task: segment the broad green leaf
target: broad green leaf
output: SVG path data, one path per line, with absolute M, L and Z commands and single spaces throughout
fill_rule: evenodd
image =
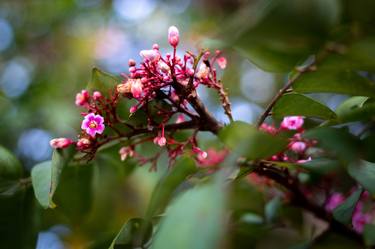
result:
M 64 167 L 68 164 L 74 155 L 75 153 L 75 146 L 69 146 L 68 148 L 62 149 L 57 149 L 53 151 L 53 153 L 51 163 L 51 186 L 49 195 L 51 200 L 49 201 L 53 204 L 52 199 L 60 180 L 60 177 Z
M 361 161 L 356 162 L 352 162 L 348 167 L 348 173 L 359 183 L 367 190 L 373 195 L 375 195 L 375 164 L 373 163 L 361 160 Z
M 321 147 L 338 158 L 347 161 L 352 161 L 357 159 L 360 153 L 360 141 L 353 135 L 343 129 L 339 129 L 327 127 L 323 127 L 319 128 L 316 128 L 308 131 L 303 134 L 303 137 L 310 139 L 313 139 L 318 141 L 317 147 Z
M 368 97 L 356 96 L 348 99 L 339 105 L 336 110 L 338 122 L 342 123 L 358 121 L 371 119 L 371 118 L 375 117 L 375 103 L 365 103 L 368 99 Z
M 370 135 L 363 139 L 362 141 L 363 149 L 363 153 L 362 155 L 364 160 L 372 162 L 375 162 L 375 155 L 374 151 L 375 145 L 375 134 L 370 134 Z
M 168 209 L 165 217 L 161 222 L 160 227 L 156 234 L 151 249 L 192 249 L 211 249 L 218 248 L 221 237 L 224 227 L 224 191 L 218 183 L 209 185 L 197 187 L 186 192 L 173 201 L 171 205 Z
M 327 158 L 314 158 L 313 160 L 298 164 L 301 167 L 312 172 L 320 174 L 326 174 L 337 171 L 341 166 L 339 161 Z
M 332 232 L 328 232 L 320 236 L 318 240 L 312 242 L 312 245 L 308 248 L 313 249 L 356 249 L 363 248 L 363 245 L 362 245 L 358 242 L 346 236 Z
M 3 147 L 1 145 L 0 148 L 0 179 L 9 179 L 7 180 L 14 179 L 18 179 L 21 177 L 23 169 L 21 164 L 17 158 L 9 151 Z
M 338 221 L 342 223 L 347 225 L 351 224 L 352 216 L 355 209 L 357 203 L 363 191 L 363 188 L 359 188 L 349 196 L 345 201 L 345 202 L 340 205 L 333 210 L 333 217 Z
M 52 201 L 49 194 L 50 193 L 51 185 L 51 178 L 52 174 L 51 165 L 52 165 L 51 161 L 47 161 L 36 165 L 32 168 L 31 175 L 34 192 L 36 198 L 39 202 L 44 208 L 53 208 L 56 206 Z
M 295 115 L 299 115 L 311 117 L 315 117 L 323 119 L 332 119 L 336 117 L 336 114 L 330 109 L 328 107 L 313 99 L 303 95 L 294 93 L 290 93 L 292 94 L 287 94 L 281 97 L 275 105 L 272 111 L 272 115 L 277 117 L 281 117 Z
M 356 96 L 364 96 L 375 97 L 375 84 L 368 79 L 361 76 L 357 72 L 347 70 L 343 71 L 322 70 L 318 70 L 314 72 L 310 72 L 306 73 L 299 77 L 293 85 L 293 89 L 297 92 L 304 93 L 309 93 L 322 92 L 335 93 L 346 94 Z
M 103 71 L 98 68 L 94 67 L 92 70 L 92 73 L 91 80 L 87 86 L 88 90 L 92 91 L 96 90 L 101 92 L 104 94 L 106 94 L 113 90 L 117 84 L 119 84 L 120 80 L 115 76 Z
M 363 233 L 365 244 L 368 246 L 375 246 L 375 225 L 373 224 L 366 224 L 364 228 L 364 232 Z
M 191 175 L 197 171 L 197 168 L 195 164 L 193 159 L 185 157 L 178 160 L 178 162 L 174 165 L 172 170 L 165 175 L 159 182 L 156 186 L 153 192 L 148 208 L 146 216 L 146 220 L 148 220 L 157 213 L 158 210 L 164 209 L 172 195 L 178 186 L 190 175 Z
M 143 245 L 147 243 L 150 239 L 153 231 L 152 224 L 143 219 L 139 218 L 132 218 L 125 223 L 116 237 L 111 244 L 110 249 L 126 249 L 139 248 L 143 248 Z
M 288 142 L 285 138 L 278 136 L 274 136 L 258 130 L 253 126 L 243 122 L 237 121 L 225 127 L 219 132 L 219 137 L 225 144 L 236 152 L 252 160 L 266 158 L 275 154 L 285 149 Z

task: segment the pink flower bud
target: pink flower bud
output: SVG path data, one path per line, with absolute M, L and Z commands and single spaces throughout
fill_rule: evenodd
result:
M 207 64 L 201 63 L 199 67 L 199 69 L 196 75 L 199 78 L 207 78 L 209 75 L 209 68 L 205 65 Z
M 136 64 L 135 60 L 133 59 L 129 59 L 128 62 L 129 67 L 135 66 Z
M 143 90 L 143 86 L 141 80 L 139 79 L 135 79 L 137 80 L 132 80 L 131 85 L 131 92 L 134 98 L 140 98 L 142 95 Z
M 133 157 L 135 152 L 134 151 L 132 148 L 128 147 L 122 147 L 119 151 L 120 156 L 121 160 L 122 161 L 126 160 L 127 157 Z
M 61 149 L 66 148 L 70 145 L 74 143 L 71 139 L 65 138 L 55 138 L 50 141 L 50 146 L 55 149 Z
M 329 212 L 332 212 L 334 209 L 345 201 L 345 197 L 340 193 L 333 193 L 328 199 L 326 202 L 325 206 L 325 210 Z
M 281 124 L 281 128 L 291 130 L 297 130 L 301 128 L 302 128 L 303 124 L 304 124 L 304 120 L 302 116 L 290 116 L 288 117 L 284 117 L 284 118 Z
M 175 46 L 176 48 L 179 42 L 179 31 L 175 26 L 171 26 L 170 28 L 169 26 L 168 33 L 168 41 L 171 46 L 175 48 Z
M 135 73 L 136 71 L 136 67 L 135 66 L 131 66 L 130 68 L 129 66 L 129 72 L 131 73 Z
M 225 57 L 221 57 L 217 59 L 217 63 L 221 69 L 225 69 L 227 65 L 227 61 Z
M 85 138 L 80 138 L 77 142 L 77 144 L 76 145 L 78 150 L 82 150 L 88 148 L 90 146 L 91 142 L 89 139 Z
M 159 60 L 160 59 L 160 55 L 157 51 L 153 50 L 143 50 L 141 51 L 140 52 L 140 56 L 144 58 L 144 60 L 150 61 L 151 62 L 155 62 Z
M 152 48 L 155 50 L 159 50 L 159 45 L 157 44 L 153 44 Z
M 163 136 L 158 136 L 154 138 L 153 142 L 161 147 L 165 146 L 167 141 L 166 142 L 166 138 Z
M 93 94 L 93 98 L 94 100 L 98 100 L 102 98 L 102 94 L 98 91 L 95 91 Z
M 90 96 L 89 95 L 88 91 L 86 90 L 82 90 L 81 93 L 78 93 L 76 94 L 75 103 L 77 106 L 83 106 L 87 104 Z
M 185 118 L 183 114 L 182 114 L 178 115 L 178 116 L 176 120 L 177 125 L 179 123 L 181 123 L 185 121 Z
M 299 141 L 295 142 L 294 142 L 290 145 L 290 149 L 295 152 L 298 153 L 302 153 L 306 150 L 307 146 L 306 143 Z
M 131 114 L 136 112 L 137 110 L 137 106 L 132 106 L 129 111 L 130 111 Z

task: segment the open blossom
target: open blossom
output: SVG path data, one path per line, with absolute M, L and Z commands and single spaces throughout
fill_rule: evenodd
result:
M 121 160 L 122 161 L 126 160 L 127 157 L 133 157 L 135 152 L 134 151 L 132 148 L 128 147 L 122 147 L 119 151 L 120 156 Z
M 330 212 L 332 212 L 334 209 L 345 201 L 345 197 L 340 193 L 333 193 L 328 199 L 328 200 L 325 205 L 325 209 Z
M 209 69 L 205 63 L 201 63 L 199 67 L 199 69 L 196 75 L 199 78 L 207 78 L 209 75 L 209 71 L 210 73 Z
M 287 116 L 289 117 L 284 117 L 284 118 L 281 124 L 281 128 L 287 129 L 290 130 L 296 130 L 300 129 L 303 125 L 304 124 L 304 120 L 302 116 Z
M 86 133 L 90 135 L 91 137 L 95 137 L 96 134 L 102 134 L 104 130 L 105 126 L 104 125 L 104 119 L 103 117 L 99 115 L 95 115 L 94 113 L 90 113 L 85 116 L 81 126 L 82 129 L 86 131 Z
M 161 147 L 165 146 L 167 141 L 166 142 L 166 138 L 163 136 L 158 136 L 154 138 L 153 142 Z
M 50 141 L 50 145 L 52 148 L 59 149 L 67 148 L 70 145 L 74 143 L 71 139 L 65 138 L 55 138 Z
M 353 229 L 359 233 L 362 233 L 365 225 L 371 222 L 372 218 L 372 217 L 370 214 L 366 213 L 362 213 L 362 210 L 355 210 L 353 215 L 352 220 Z
M 134 98 L 140 98 L 142 94 L 143 88 L 142 83 L 140 79 L 135 79 L 137 80 L 128 80 L 131 81 L 131 92 Z
M 140 56 L 144 58 L 144 59 L 152 62 L 156 62 L 160 59 L 160 55 L 159 52 L 158 52 L 154 50 L 141 50 L 140 52 Z
M 87 90 L 82 90 L 81 93 L 78 93 L 76 94 L 75 103 L 77 106 L 83 106 L 87 104 L 89 99 L 89 94 Z
M 168 30 L 168 40 L 169 44 L 173 47 L 176 47 L 178 45 L 179 41 L 179 30 L 174 26 L 170 26 Z
M 93 99 L 96 100 L 100 100 L 98 99 L 102 98 L 102 94 L 98 91 L 94 91 L 93 94 Z

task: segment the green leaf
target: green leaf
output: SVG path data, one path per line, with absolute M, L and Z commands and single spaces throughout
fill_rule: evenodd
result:
M 318 69 L 317 71 L 303 74 L 296 81 L 293 85 L 293 89 L 297 92 L 304 93 L 311 93 L 320 92 L 335 93 L 346 94 L 356 96 L 364 96 L 375 97 L 375 84 L 368 79 L 361 76 L 357 73 L 352 71 L 343 71 L 321 70 Z
M 35 165 L 32 169 L 31 173 L 32 183 L 34 190 L 35 197 L 44 208 L 53 208 L 56 206 L 52 201 L 49 194 L 50 193 L 51 183 L 51 161 L 47 161 L 42 163 Z
M 282 204 L 281 199 L 279 196 L 276 196 L 270 201 L 266 204 L 264 212 L 266 220 L 268 223 L 272 223 L 276 218 Z
M 356 96 L 350 98 L 346 100 L 337 107 L 336 112 L 338 117 L 338 121 L 341 123 L 351 122 L 364 120 L 368 120 L 374 117 L 375 117 L 375 103 L 366 103 L 366 100 L 367 102 L 369 98 L 360 96 Z
M 164 209 L 172 195 L 175 191 L 178 186 L 190 175 L 194 174 L 197 170 L 196 166 L 193 159 L 187 157 L 183 157 L 177 161 L 172 170 L 169 172 L 159 181 L 154 190 L 150 201 L 146 215 L 146 220 L 150 220 L 158 211 Z
M 332 119 L 336 117 L 336 114 L 330 109 L 324 105 L 317 101 L 304 95 L 293 93 L 289 94 L 286 94 L 279 99 L 275 105 L 272 111 L 272 115 L 277 117 L 281 117 L 295 115 L 299 115 L 311 117 L 315 117 L 323 119 Z
M 364 232 L 363 233 L 365 244 L 368 246 L 375 246 L 375 225 L 373 224 L 366 224 L 364 228 Z
M 360 146 L 361 148 L 360 142 L 358 138 L 343 129 L 339 129 L 327 127 L 322 127 L 320 128 L 316 128 L 308 131 L 303 134 L 303 137 L 310 139 L 313 139 L 318 141 L 317 147 L 320 147 L 331 153 L 338 158 L 347 161 L 352 161 L 357 159 L 360 153 Z
M 309 248 L 312 249 L 356 249 L 363 248 L 363 245 L 359 242 L 352 239 L 346 236 L 332 232 L 328 232 L 319 237 L 319 239 L 315 240 Z
M 115 76 L 103 71 L 98 68 L 95 67 L 92 69 L 92 73 L 91 80 L 87 86 L 87 90 L 92 91 L 96 90 L 101 92 L 104 94 L 108 93 L 108 92 L 113 90 L 118 83 L 119 85 L 120 80 Z
M 225 127 L 221 130 L 219 134 L 219 138 L 230 148 L 251 160 L 256 159 L 266 158 L 275 154 L 285 149 L 285 148 L 288 143 L 287 139 L 279 136 L 274 136 L 258 130 L 253 126 L 243 122 L 237 121 Z
M 358 162 L 352 162 L 348 167 L 348 173 L 359 183 L 367 190 L 373 195 L 375 195 L 375 164 L 367 161 L 362 160 Z
M 125 223 L 116 237 L 111 244 L 110 249 L 122 249 L 143 248 L 143 245 L 147 243 L 150 239 L 153 231 L 152 224 L 143 219 L 139 218 L 132 218 Z
M 17 158 L 9 151 L 3 147 L 1 145 L 0 147 L 0 178 L 9 180 L 12 179 L 19 179 L 22 175 L 23 169 L 21 164 Z
M 313 160 L 303 163 L 299 164 L 299 166 L 305 169 L 315 173 L 322 174 L 326 174 L 337 171 L 341 166 L 339 161 L 327 158 L 314 158 Z
M 49 202 L 53 203 L 52 198 L 55 193 L 55 192 L 60 180 L 60 177 L 64 167 L 68 164 L 74 155 L 75 153 L 75 146 L 69 146 L 68 148 L 62 149 L 57 149 L 53 151 L 52 159 L 51 164 L 51 184 L 50 193 L 49 193 L 51 201 Z
M 160 228 L 156 233 L 151 249 L 192 249 L 211 249 L 218 248 L 224 226 L 224 191 L 218 183 L 209 185 L 197 187 L 184 193 L 173 202 L 167 212 L 166 216 L 161 222 Z
M 345 202 L 340 205 L 333 210 L 333 217 L 338 221 L 342 223 L 347 225 L 351 224 L 352 216 L 355 209 L 357 203 L 363 191 L 363 188 L 359 188 L 349 196 L 345 201 Z

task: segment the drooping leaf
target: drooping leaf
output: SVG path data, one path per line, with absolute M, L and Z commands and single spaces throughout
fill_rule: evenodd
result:
M 164 209 L 176 188 L 190 175 L 191 175 L 197 171 L 197 168 L 195 164 L 193 159 L 185 157 L 178 160 L 178 162 L 174 165 L 172 170 L 165 175 L 159 182 L 155 188 L 152 195 L 147 211 L 146 218 L 148 220 L 154 216 L 158 210 Z
M 375 225 L 373 224 L 366 224 L 364 228 L 364 232 L 363 233 L 365 244 L 368 246 L 374 246 L 375 244 Z
M 139 248 L 137 247 L 143 248 L 143 245 L 147 243 L 150 239 L 153 231 L 152 224 L 143 219 L 139 218 L 132 218 L 125 223 L 116 237 L 113 241 L 109 249 L 126 249 Z
M 9 179 L 19 179 L 22 175 L 22 166 L 18 159 L 9 151 L 3 147 L 1 145 L 0 148 L 0 178 L 11 180 Z
M 103 94 L 107 94 L 108 92 L 113 90 L 117 84 L 119 84 L 120 80 L 115 76 L 101 70 L 101 69 L 95 67 L 92 69 L 92 73 L 91 80 L 87 86 L 87 90 L 93 91 L 96 90 L 102 92 Z
M 176 199 L 172 203 L 166 214 L 165 218 L 161 222 L 160 227 L 156 234 L 151 249 L 189 249 L 193 248 L 198 249 L 211 249 L 218 248 L 224 225 L 223 215 L 224 217 L 224 199 L 225 193 L 221 186 L 217 183 L 205 186 L 197 187 L 186 192 Z
M 33 187 L 35 196 L 39 203 L 45 208 L 53 208 L 56 206 L 52 201 L 49 194 L 50 193 L 51 185 L 51 178 L 52 174 L 51 165 L 51 161 L 47 161 L 36 165 L 32 168 L 31 174 L 32 182 Z
M 337 107 L 336 111 L 338 118 L 338 122 L 342 123 L 368 120 L 374 117 L 375 117 L 375 103 L 366 103 L 367 100 L 368 102 L 368 97 L 356 96 L 351 98 L 350 98 L 342 103 Z
M 333 217 L 338 221 L 344 224 L 345 224 L 349 225 L 351 222 L 353 213 L 355 209 L 357 203 L 363 191 L 363 188 L 359 188 L 349 196 L 345 201 L 345 202 L 340 205 L 333 210 Z
M 255 159 L 266 158 L 275 154 L 285 149 L 288 142 L 285 138 L 278 136 L 274 136 L 258 130 L 255 127 L 243 122 L 237 121 L 227 126 L 221 130 L 219 134 L 219 138 L 229 147 L 236 152 L 241 154 L 249 159 Z
M 315 93 L 319 92 L 336 93 L 345 94 L 355 96 L 364 96 L 375 97 L 375 84 L 368 79 L 361 76 L 357 73 L 353 71 L 343 70 L 345 71 L 320 70 L 316 70 L 318 71 L 306 73 L 299 77 L 293 85 L 293 89 L 297 92 L 304 93 Z
M 353 162 L 348 166 L 348 173 L 367 190 L 373 195 L 375 195 L 375 163 L 368 162 L 363 160 L 359 161 Z
M 351 134 L 347 131 L 343 129 L 332 128 L 328 127 L 323 127 L 319 128 L 316 128 L 305 132 L 303 136 L 309 139 L 313 139 L 318 141 L 317 147 L 323 148 L 324 149 L 338 158 L 347 161 L 352 161 L 357 159 L 360 153 L 361 146 L 358 138 Z
M 286 116 L 298 115 L 310 117 L 315 117 L 323 119 L 332 119 L 336 117 L 336 114 L 330 109 L 328 107 L 313 99 L 303 95 L 294 93 L 290 93 L 292 94 L 287 94 L 281 97 L 277 102 L 274 107 L 272 111 L 272 115 L 280 118 Z

